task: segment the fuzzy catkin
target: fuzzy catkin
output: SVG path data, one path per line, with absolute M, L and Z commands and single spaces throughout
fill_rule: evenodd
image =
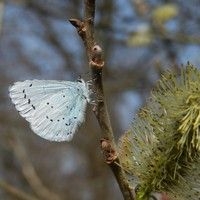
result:
M 200 179 L 200 175 L 197 171 L 200 167 L 195 163 L 198 163 L 197 158 L 200 154 L 200 70 L 189 64 L 181 69 L 181 75 L 175 75 L 172 71 L 167 71 L 158 82 L 147 102 L 146 106 L 140 110 L 133 123 L 131 128 L 121 139 L 119 143 L 119 158 L 128 176 L 133 178 L 129 182 L 131 187 L 139 186 L 137 190 L 137 200 L 144 200 L 148 199 L 148 195 L 153 191 L 163 191 L 168 192 L 172 200 L 180 199 L 185 200 L 191 196 L 197 199 L 200 199 L 199 191 L 200 185 L 190 183 Z M 183 187 L 189 194 L 184 196 L 182 192 Z M 191 190 L 186 190 L 187 186 Z

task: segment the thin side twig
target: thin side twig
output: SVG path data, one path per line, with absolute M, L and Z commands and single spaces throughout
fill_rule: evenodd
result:
M 18 189 L 15 187 L 9 184 L 4 181 L 0 180 L 0 186 L 2 189 L 16 198 L 22 200 L 39 200 L 39 199 L 30 195 L 19 189 Z
M 105 158 L 106 163 L 109 165 L 114 174 L 122 192 L 123 196 L 125 200 L 134 200 L 134 196 L 130 188 L 129 188 L 125 178 L 123 169 L 119 167 L 121 165 L 116 165 L 115 162 L 119 163 L 120 162 L 117 156 L 117 150 L 116 145 L 114 140 L 114 136 L 108 112 L 104 94 L 102 78 L 102 70 L 105 66 L 104 65 L 104 61 L 102 57 L 102 50 L 100 46 L 96 44 L 94 37 L 94 28 L 95 6 L 95 0 L 85 0 L 84 3 L 85 7 L 84 12 L 84 20 L 82 21 L 78 19 L 70 19 L 71 24 L 75 27 L 85 46 L 89 63 L 93 83 L 93 87 L 96 95 L 96 104 L 94 108 L 94 112 L 99 123 L 101 129 L 102 135 L 101 145 Z
M 21 142 L 19 138 L 13 138 L 10 142 L 10 144 L 13 149 L 15 155 L 19 160 L 22 168 L 22 172 L 27 181 L 31 187 L 32 189 L 39 198 L 46 200 L 60 200 L 61 198 L 56 194 L 48 189 L 42 182 L 38 176 L 30 160 L 29 159 L 24 146 L 22 142 Z

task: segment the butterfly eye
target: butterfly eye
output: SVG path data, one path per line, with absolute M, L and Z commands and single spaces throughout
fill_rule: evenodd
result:
M 77 79 L 77 83 L 78 82 L 82 83 L 82 79 Z
M 81 77 L 81 76 L 80 74 L 77 80 L 77 82 L 78 82 L 82 83 L 83 81 Z

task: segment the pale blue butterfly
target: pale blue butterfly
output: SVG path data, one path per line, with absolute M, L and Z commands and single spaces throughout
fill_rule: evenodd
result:
M 48 140 L 53 141 L 70 141 L 73 137 L 79 126 L 84 121 L 87 104 L 91 102 L 90 96 L 91 92 L 89 88 L 89 83 L 81 79 L 76 82 L 65 81 L 45 80 L 27 80 L 23 82 L 17 82 L 9 88 L 9 94 L 13 103 L 21 116 L 25 118 L 30 124 L 32 130 L 38 135 Z

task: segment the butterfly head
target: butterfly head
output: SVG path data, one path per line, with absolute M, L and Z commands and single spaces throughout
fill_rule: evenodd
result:
M 92 92 L 90 88 L 90 84 L 91 85 L 89 82 L 85 82 L 83 79 L 79 79 L 78 81 L 81 85 L 83 90 L 81 91 L 83 91 L 83 95 L 86 99 L 89 104 L 91 101 L 91 100 L 90 96 Z

